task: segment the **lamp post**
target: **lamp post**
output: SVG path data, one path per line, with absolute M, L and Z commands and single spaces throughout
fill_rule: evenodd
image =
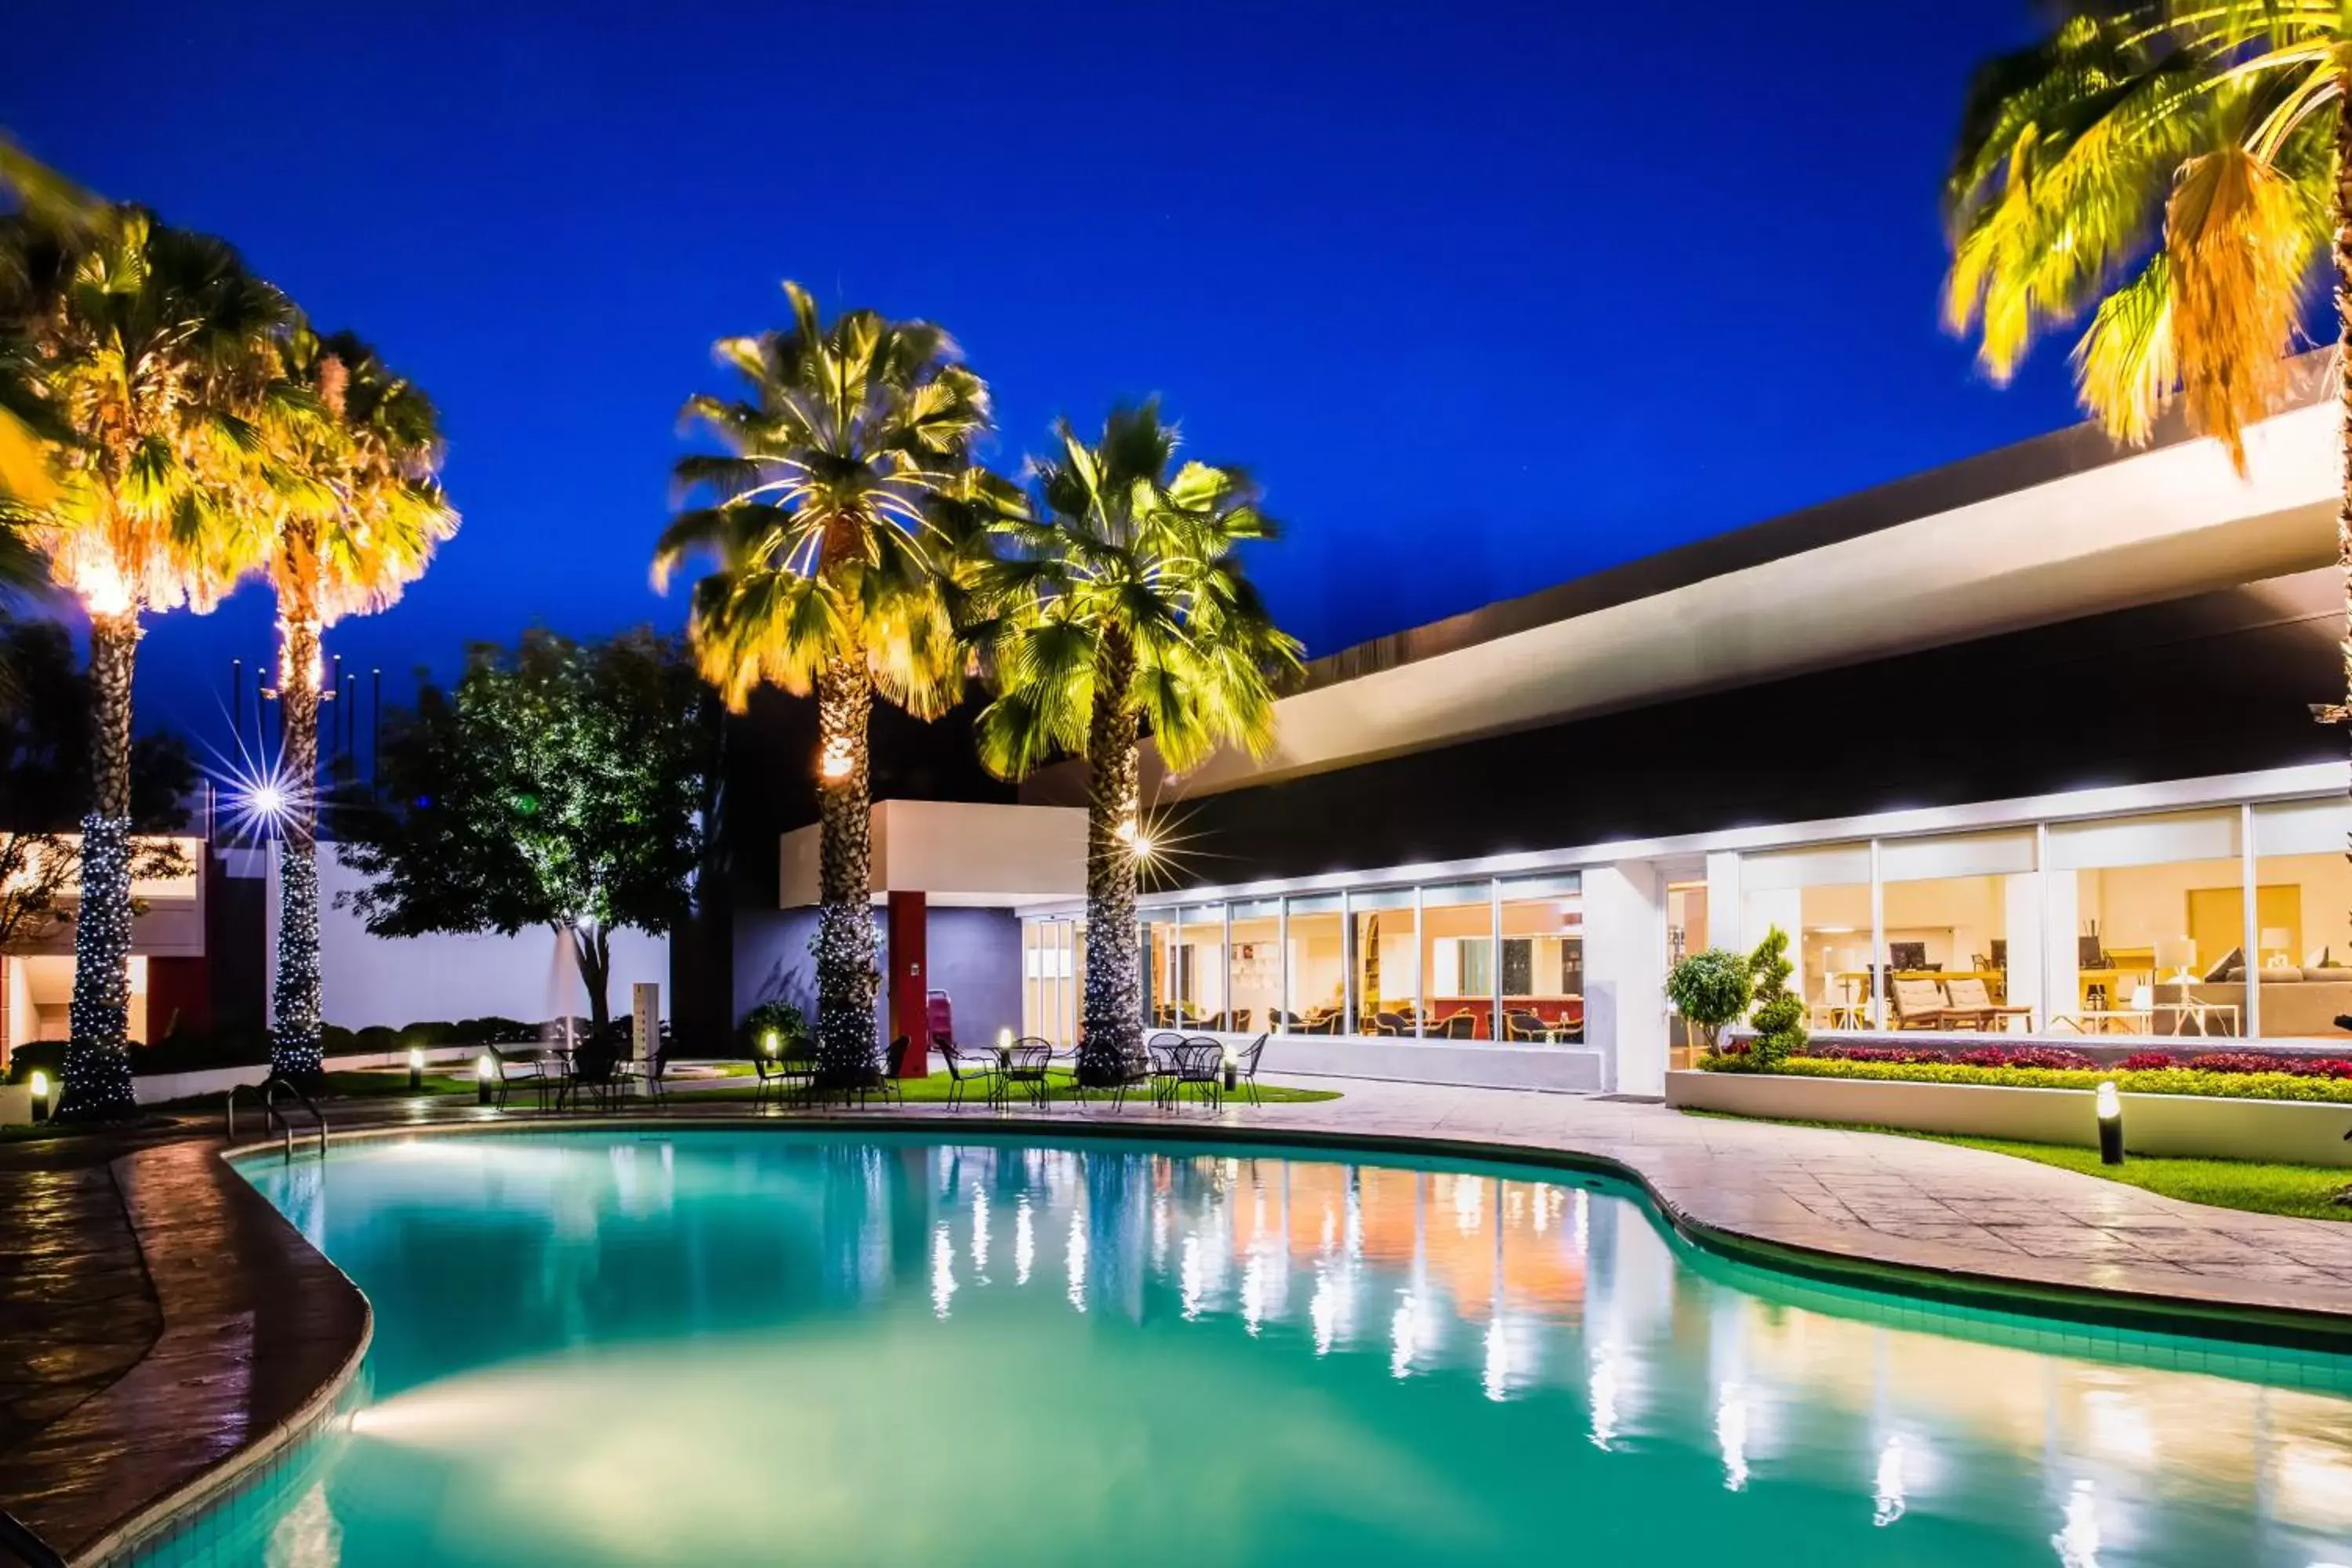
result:
M 2096 1088 L 2095 1110 L 2101 1162 L 2106 1165 L 2121 1165 L 2125 1161 L 2120 1097 L 2116 1084 L 2109 1080 L 2101 1082 Z

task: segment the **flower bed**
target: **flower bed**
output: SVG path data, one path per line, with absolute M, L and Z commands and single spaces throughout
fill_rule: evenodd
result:
M 1823 1048 L 1820 1053 L 1783 1058 L 1772 1076 L 2089 1090 L 2108 1080 L 2125 1093 L 2352 1104 L 2352 1062 L 2340 1058 L 2293 1058 L 2242 1052 L 2212 1053 L 2180 1063 L 2168 1057 L 2163 1067 L 2131 1065 L 2158 1059 L 2161 1053 L 2145 1053 L 2115 1068 L 2102 1068 L 2077 1053 L 2043 1047 L 1988 1047 L 1959 1052 L 1856 1047 Z M 1707 1071 L 1747 1071 L 1735 1051 L 1700 1058 L 1699 1067 Z M 2067 1057 L 2080 1066 L 2050 1060 Z

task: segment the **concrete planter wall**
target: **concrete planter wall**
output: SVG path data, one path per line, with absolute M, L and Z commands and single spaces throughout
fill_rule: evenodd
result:
M 1264 1072 L 1570 1092 L 1592 1092 L 1604 1088 L 1601 1053 L 1589 1047 L 1352 1037 L 1276 1036 L 1269 1040 L 1262 1064 Z M 1255 1037 L 1227 1036 L 1239 1048 Z
M 2088 1147 L 2096 1145 L 2092 1091 L 2082 1090 L 1689 1071 L 1667 1074 L 1668 1105 L 1752 1116 L 1873 1126 Z M 2122 1095 L 2126 1151 L 2148 1155 L 2240 1159 L 2352 1167 L 2352 1105 L 2136 1094 Z
M 157 1104 L 226 1092 L 235 1087 L 260 1085 L 269 1076 L 267 1064 L 256 1064 L 134 1077 L 134 1098 L 140 1105 Z M 325 1058 L 324 1067 L 329 1071 L 405 1068 L 406 1050 L 335 1056 Z M 472 1046 L 430 1047 L 425 1051 L 427 1066 L 440 1070 L 459 1063 L 469 1067 L 480 1047 Z

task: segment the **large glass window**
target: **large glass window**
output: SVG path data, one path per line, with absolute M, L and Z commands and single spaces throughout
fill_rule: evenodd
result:
M 2053 1027 L 2084 1032 L 2193 1037 L 2240 1034 L 2244 1026 L 2247 938 L 2240 810 L 2228 809 L 2053 825 L 2051 828 L 2045 956 Z
M 1746 856 L 1740 868 L 1743 938 L 1752 949 L 1775 926 L 1789 934 L 1792 990 L 1806 1001 L 1813 1027 L 1831 1030 L 1871 1027 L 1871 995 L 1879 963 L 1871 955 L 1872 930 L 1870 847 L 1865 842 Z
M 1286 1032 L 1335 1035 L 1345 1032 L 1346 963 L 1341 900 L 1337 894 L 1289 899 L 1286 973 L 1286 1002 L 1281 1026 Z
M 1499 985 L 1503 1008 L 1503 1037 L 1510 1041 L 1559 1043 L 1582 1040 L 1584 1016 L 1583 950 L 1580 879 L 1572 875 L 1504 881 L 1500 888 L 1502 932 Z
M 2352 815 L 2341 798 L 2255 807 L 2254 814 L 2256 933 L 2253 973 L 2257 980 L 2258 1034 L 2263 1038 L 2344 1044 L 2347 1034 L 2335 1020 L 2352 1012 L 2352 864 L 2346 859 L 2346 843 Z
M 1069 921 L 1028 921 L 1023 928 L 1024 959 L 1023 1033 L 1065 1045 L 1076 1039 L 1083 953 L 1082 931 Z
M 1706 883 L 1700 880 L 1670 882 L 1668 889 L 1668 962 L 1670 965 L 1689 954 L 1704 951 L 1710 945 Z M 1669 1068 L 1677 1070 L 1690 1067 L 1693 1048 L 1692 1028 L 1678 1013 L 1669 1018 Z
M 1897 1026 L 2027 1032 L 2041 1020 L 2041 889 L 2035 872 L 2035 832 L 2027 828 L 1972 835 L 1882 841 L 1880 851 L 1883 959 L 1888 969 L 1885 1023 Z
M 1350 896 L 1349 906 L 1354 925 L 1355 1002 L 1355 1034 L 1408 1037 L 1418 1033 L 1419 952 L 1413 889 L 1381 889 Z
M 1243 1033 L 1271 1029 L 1274 1012 L 1281 1005 L 1282 971 L 1280 903 L 1279 900 L 1234 904 L 1232 909 L 1227 1029 Z
M 1180 909 L 1174 942 L 1175 964 L 1171 994 L 1172 1011 L 1171 1027 L 1191 1030 L 1219 1028 L 1223 1024 L 1227 987 L 1224 957 L 1223 910 L 1222 905 L 1192 905 Z
M 1423 898 L 1423 945 L 1428 980 L 1425 1033 L 1433 1038 L 1495 1039 L 1494 1004 L 1496 982 L 1492 882 L 1481 880 L 1425 888 Z

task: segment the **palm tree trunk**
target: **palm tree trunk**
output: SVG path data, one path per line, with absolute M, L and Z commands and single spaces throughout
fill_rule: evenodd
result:
M 127 1043 L 131 909 L 131 888 L 130 763 L 132 679 L 140 629 L 135 610 L 92 617 L 90 666 L 94 810 L 84 818 L 75 944 L 75 980 L 69 1011 L 71 1037 L 63 1061 L 60 1118 L 100 1120 L 129 1114 L 135 1106 Z
M 2343 488 L 2337 521 L 2338 567 L 2345 584 L 2347 636 L 2343 645 L 2347 685 L 2342 706 L 2332 714 L 2352 740 L 2352 70 L 2347 70 L 2339 95 L 2336 131 L 2335 297 L 2339 324 L 2337 363 L 2341 433 L 2339 458 L 2343 466 Z M 2347 845 L 2347 858 L 2352 858 L 2352 845 Z
M 1097 1085 L 1114 1081 L 1141 1040 L 1141 1016 L 1136 904 L 1139 868 L 1134 836 L 1139 831 L 1139 719 L 1126 700 L 1136 670 L 1132 647 L 1121 632 L 1108 631 L 1097 654 L 1088 740 L 1087 927 L 1080 1064 L 1081 1081 Z
M 279 680 L 282 761 L 287 803 L 282 826 L 279 864 L 280 899 L 271 1047 L 272 1073 L 303 1081 L 321 1074 L 320 942 L 316 832 L 320 644 L 319 624 L 297 604 L 280 620 L 281 653 Z
M 871 917 L 869 722 L 873 699 L 870 675 L 858 658 L 835 658 L 818 675 L 820 847 L 820 913 L 814 945 L 818 995 L 815 1039 L 819 1082 L 828 1087 L 862 1080 L 874 1058 L 876 1037 L 877 953 Z

